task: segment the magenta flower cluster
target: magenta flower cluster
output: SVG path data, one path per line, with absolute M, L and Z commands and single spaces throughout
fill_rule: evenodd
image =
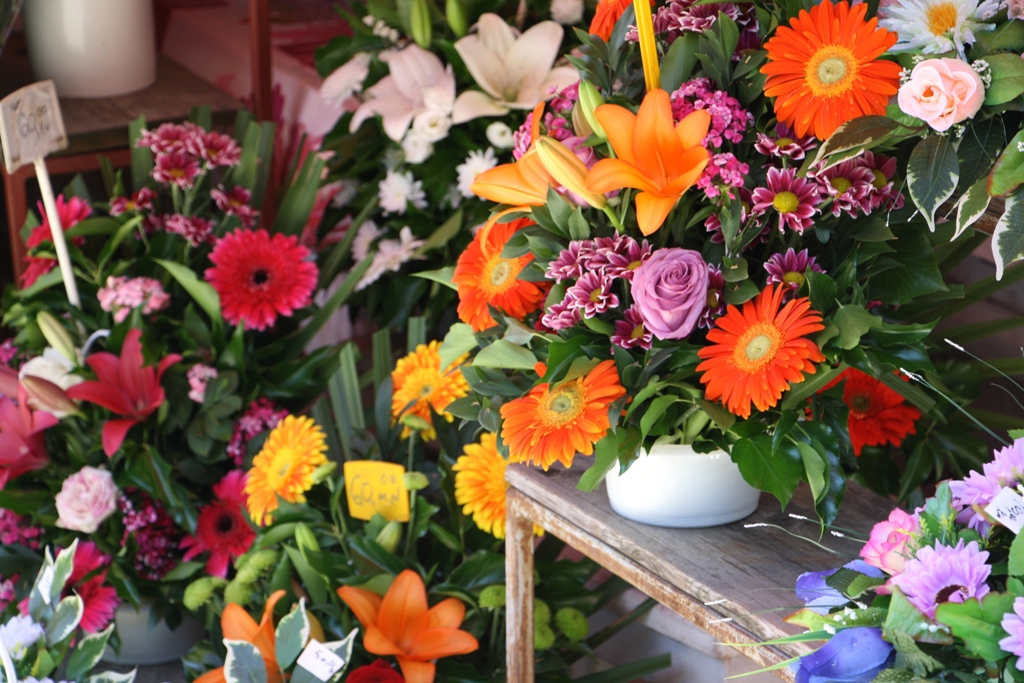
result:
M 108 276 L 105 287 L 98 289 L 97 297 L 103 311 L 112 312 L 115 323 L 122 323 L 134 309 L 140 308 L 143 315 L 148 315 L 168 307 L 171 298 L 164 290 L 160 282 L 152 278 L 144 277 L 130 278 L 123 276 Z
M 135 549 L 132 560 L 134 568 L 143 578 L 151 580 L 160 580 L 178 564 L 180 554 L 177 549 L 182 535 L 174 521 L 168 514 L 161 503 L 139 489 L 127 488 L 118 501 L 118 506 L 123 516 L 124 532 L 121 544 L 126 547 L 130 539 L 134 537 Z
M 564 141 L 570 138 L 576 137 L 572 123 L 572 109 L 578 99 L 578 82 L 561 90 L 550 101 L 542 118 L 540 130 L 542 135 L 546 135 L 558 141 Z M 531 111 L 521 126 L 513 134 L 513 158 L 518 161 L 529 149 L 533 141 L 532 136 L 533 115 Z M 576 146 L 570 144 L 571 149 Z
M 242 149 L 230 135 L 206 131 L 192 123 L 178 124 L 166 123 L 151 131 L 145 131 L 136 142 L 136 147 L 149 148 L 155 155 L 152 177 L 160 183 L 184 189 L 191 188 L 202 173 L 215 166 L 229 167 L 239 164 Z
M 39 539 L 43 532 L 41 528 L 35 527 L 25 523 L 22 517 L 9 510 L 0 508 L 0 545 L 5 546 L 18 544 L 33 549 L 39 548 Z
M 705 147 L 718 149 L 726 141 L 737 143 L 741 142 L 748 127 L 753 124 L 754 118 L 752 114 L 743 108 L 739 101 L 724 91 L 717 90 L 710 78 L 702 77 L 685 82 L 670 95 L 674 120 L 678 122 L 694 111 L 705 110 L 711 115 L 711 122 L 708 133 L 703 142 Z M 716 10 L 723 5 L 716 5 Z
M 226 449 L 228 454 L 237 466 L 241 466 L 245 458 L 247 443 L 256 436 L 275 427 L 288 414 L 288 410 L 278 409 L 269 399 L 261 398 L 251 402 L 246 411 L 235 424 L 233 434 Z
M 213 367 L 199 363 L 197 363 L 190 368 L 186 374 L 190 388 L 188 395 L 189 399 L 197 403 L 202 404 L 205 399 L 206 388 L 209 382 L 218 376 L 218 371 Z

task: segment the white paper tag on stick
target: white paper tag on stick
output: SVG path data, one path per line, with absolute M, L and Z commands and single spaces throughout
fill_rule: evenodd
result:
M 52 567 L 46 567 L 38 583 L 38 588 L 43 602 L 48 606 L 51 602 L 51 594 L 55 578 L 55 574 Z
M 320 642 L 311 640 L 298 658 L 297 663 L 321 681 L 329 681 L 345 664 L 345 660 L 330 650 Z
M 1014 534 L 1018 534 L 1024 526 L 1024 498 L 1010 488 L 1003 488 L 985 509 L 986 513 L 1001 524 L 1011 530 Z
M 0 141 L 3 147 L 5 164 L 9 174 L 20 167 L 46 157 L 49 153 L 68 147 L 68 142 L 55 87 L 52 81 L 46 80 L 21 88 L 0 101 Z

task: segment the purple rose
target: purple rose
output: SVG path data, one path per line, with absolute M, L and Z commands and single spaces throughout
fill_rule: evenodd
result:
M 796 672 L 795 683 L 867 683 L 875 679 L 879 672 L 889 667 L 894 656 L 894 647 L 883 639 L 881 629 L 869 627 L 858 627 L 838 631 L 833 638 L 816 651 L 803 657 L 793 665 Z
M 697 251 L 678 248 L 664 248 L 656 251 L 635 270 L 632 282 L 632 295 L 646 328 L 659 339 L 681 339 L 687 337 L 695 327 L 706 304 L 709 281 L 707 264 Z

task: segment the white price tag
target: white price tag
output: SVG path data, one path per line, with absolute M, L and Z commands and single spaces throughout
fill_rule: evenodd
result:
M 1014 534 L 1018 534 L 1024 526 L 1024 498 L 1010 488 L 1003 488 L 985 509 L 986 513 L 1001 524 L 1011 530 Z
M 345 664 L 345 660 L 334 653 L 318 641 L 312 640 L 308 644 L 299 657 L 297 663 L 321 681 L 329 681 Z
M 68 142 L 55 87 L 52 81 L 46 80 L 21 88 L 0 101 L 0 141 L 3 145 L 4 159 L 8 173 L 13 173 L 17 168 L 43 158 L 50 153 L 68 147 Z
M 54 571 L 52 567 L 46 567 L 41 576 L 38 583 L 38 588 L 45 604 L 49 605 L 51 602 L 51 593 L 55 577 Z

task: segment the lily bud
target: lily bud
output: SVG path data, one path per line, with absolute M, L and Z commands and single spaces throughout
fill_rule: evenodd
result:
M 406 472 L 403 476 L 403 482 L 407 491 L 418 491 L 424 489 L 429 485 L 429 480 L 423 473 L 417 472 Z
M 591 136 L 594 132 L 582 111 L 582 107 L 578 102 L 573 108 L 571 118 L 574 132 L 578 136 L 585 138 Z
M 321 483 L 330 477 L 330 476 L 337 468 L 337 463 L 332 461 L 317 467 L 314 471 L 312 477 L 313 484 L 317 484 Z
M 587 188 L 586 181 L 588 169 L 573 151 L 560 142 L 546 136 L 542 136 L 535 141 L 537 152 L 547 172 L 560 184 L 570 192 L 582 198 L 586 203 L 595 208 L 602 208 L 606 206 L 607 202 L 604 194 L 591 191 Z
M 594 113 L 597 107 L 605 103 L 594 85 L 583 78 L 579 84 L 579 91 L 577 108 L 580 109 L 588 124 L 593 133 L 602 139 L 607 141 L 607 135 Z
M 396 521 L 389 521 L 381 530 L 375 539 L 376 543 L 389 553 L 394 553 L 398 547 L 401 537 L 401 525 Z
M 446 0 L 446 17 L 448 25 L 459 39 L 464 36 L 468 29 L 466 14 L 461 0 Z
M 305 524 L 300 522 L 295 526 L 295 540 L 299 550 L 305 555 L 308 552 L 320 552 L 320 547 L 315 535 L 309 527 Z
M 412 430 L 420 432 L 430 429 L 432 425 L 429 421 L 419 416 L 409 413 L 407 413 L 401 417 L 399 421 L 405 426 Z
M 59 386 L 45 379 L 27 374 L 21 381 L 27 395 L 32 406 L 38 409 L 48 411 L 58 418 L 78 412 L 78 407 Z
M 78 364 L 77 356 L 72 338 L 64 326 L 51 314 L 45 311 L 41 311 L 37 314 L 36 321 L 48 344 L 60 353 L 73 364 Z
M 426 0 L 413 0 L 411 5 L 410 22 L 410 33 L 417 44 L 424 49 L 428 49 L 432 41 L 432 25 L 429 8 Z

